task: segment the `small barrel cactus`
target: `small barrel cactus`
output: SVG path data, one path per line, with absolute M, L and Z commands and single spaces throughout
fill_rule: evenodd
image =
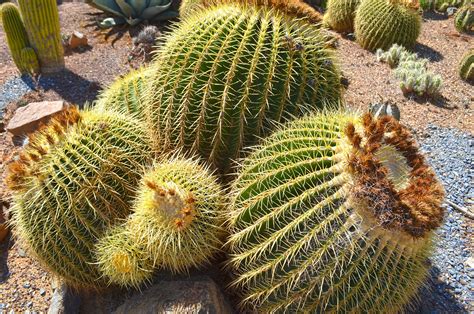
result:
M 64 54 L 61 37 L 58 10 L 56 0 L 18 0 L 19 5 L 30 44 L 37 54 L 41 68 L 41 73 L 50 73 L 59 71 L 64 68 Z
M 470 32 L 474 31 L 474 3 L 469 0 L 466 4 L 461 7 L 456 13 L 454 20 L 455 25 L 456 29 L 460 32 Z
M 232 286 L 240 291 L 243 309 L 265 313 L 281 312 L 296 313 L 384 313 L 401 311 L 406 303 L 414 296 L 428 273 L 427 258 L 430 254 L 433 231 L 442 221 L 444 211 L 442 205 L 444 190 L 418 150 L 407 129 L 389 116 L 374 120 L 370 114 L 330 113 L 326 115 L 317 115 L 296 121 L 271 136 L 244 161 L 240 173 L 233 186 L 233 211 L 229 220 L 231 234 L 228 245 L 231 251 L 229 267 L 235 276 Z
M 354 21 L 356 10 L 359 5 L 361 1 L 359 0 L 329 0 L 327 4 L 327 10 L 324 16 L 324 23 L 332 29 L 338 32 L 352 32 L 354 28 Z
M 142 169 L 150 160 L 151 143 L 148 136 L 139 122 L 118 113 L 89 110 L 80 112 L 73 107 L 59 114 L 47 125 L 30 137 L 29 142 L 17 161 L 10 166 L 7 182 L 14 195 L 12 208 L 14 229 L 19 238 L 49 271 L 61 277 L 70 285 L 80 287 L 101 285 L 100 274 L 95 264 L 94 253 L 94 244 L 118 219 L 127 217 L 131 211 L 129 203 L 139 181 Z
M 135 115 L 138 117 L 142 117 L 144 113 L 144 106 L 143 93 L 147 82 L 151 77 L 151 72 L 146 68 L 144 67 L 131 72 L 125 76 L 120 78 L 110 85 L 98 98 L 96 106 L 109 110 L 115 110 L 117 111 Z
M 147 86 L 145 110 L 155 138 L 161 140 L 161 147 L 182 147 L 205 158 L 224 174 L 230 169 L 232 160 L 237 158 L 242 148 L 253 143 L 277 122 L 338 102 L 341 96 L 340 73 L 335 63 L 333 50 L 328 46 L 327 37 L 315 26 L 300 20 L 289 19 L 286 15 L 272 9 L 237 5 L 222 5 L 197 12 L 190 19 L 184 19 L 160 49 L 154 64 L 154 75 Z
M 368 0 L 362 2 L 356 13 L 355 22 L 355 35 L 358 43 L 365 49 L 373 51 L 379 48 L 386 50 L 396 43 L 405 47 L 410 48 L 414 46 L 421 30 L 421 17 L 417 7 L 405 0 Z
M 416 59 L 415 61 L 409 60 L 401 62 L 395 71 L 395 75 L 400 81 L 400 87 L 404 94 L 416 93 L 420 96 L 432 96 L 438 94 L 442 86 L 443 82 L 442 78 L 439 74 L 435 74 L 427 70 L 428 59 Z
M 312 23 L 319 23 L 322 19 L 321 14 L 302 0 L 182 0 L 180 6 L 180 16 L 184 18 L 191 16 L 198 10 L 211 7 L 216 5 L 229 4 L 239 4 L 247 6 L 247 5 L 259 7 L 267 7 L 279 11 L 295 18 L 304 19 Z
M 154 265 L 178 273 L 186 272 L 192 267 L 198 267 L 210 262 L 211 258 L 221 249 L 224 233 L 223 224 L 225 220 L 225 203 L 222 191 L 214 176 L 205 168 L 193 160 L 175 157 L 168 161 L 159 163 L 144 176 L 133 208 L 134 212 L 119 229 L 101 240 L 97 245 L 98 261 L 101 272 L 113 283 L 125 286 L 137 286 L 151 277 Z
M 408 61 L 416 61 L 418 58 L 417 54 L 409 52 L 406 48 L 395 43 L 388 51 L 384 51 L 381 49 L 377 49 L 376 53 L 376 57 L 378 61 L 387 63 L 392 68 L 396 67 L 400 63 Z
M 464 55 L 460 63 L 459 70 L 459 74 L 462 79 L 468 81 L 474 81 L 474 49 L 471 49 Z
M 17 67 L 22 74 L 37 73 L 39 72 L 38 60 L 35 51 L 30 46 L 26 31 L 18 9 L 13 3 L 5 3 L 0 7 L 1 19 L 12 58 Z

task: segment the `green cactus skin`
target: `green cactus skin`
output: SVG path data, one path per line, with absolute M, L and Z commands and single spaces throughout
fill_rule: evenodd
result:
M 360 3 L 360 0 L 329 0 L 327 4 L 327 10 L 324 16 L 324 23 L 332 29 L 338 32 L 352 32 L 354 28 L 354 22 L 355 14 L 356 10 Z
M 156 164 L 153 169 L 145 174 L 133 208 L 134 212 L 117 232 L 101 240 L 97 246 L 99 268 L 112 283 L 124 286 L 138 286 L 151 276 L 154 265 L 178 273 L 184 273 L 193 267 L 199 267 L 210 262 L 213 255 L 220 251 L 223 243 L 225 214 L 225 202 L 222 190 L 215 178 L 207 169 L 194 160 L 175 157 L 167 161 Z M 124 237 L 129 239 L 124 245 Z
M 231 235 L 228 243 L 231 254 L 228 266 L 235 276 L 232 286 L 241 293 L 243 309 L 263 313 L 285 312 L 292 313 L 389 313 L 400 311 L 416 293 L 427 273 L 426 259 L 431 251 L 432 230 L 441 224 L 443 213 L 442 202 L 444 195 L 443 187 L 437 182 L 433 171 L 426 166 L 407 130 L 394 119 L 388 116 L 375 120 L 368 114 L 363 116 L 347 113 L 332 113 L 325 115 L 318 115 L 295 121 L 287 127 L 273 134 L 244 161 L 239 175 L 233 186 L 232 211 L 229 221 Z
M 10 166 L 7 182 L 13 193 L 13 226 L 18 237 L 38 260 L 52 273 L 61 277 L 70 285 L 76 287 L 98 287 L 103 284 L 94 259 L 94 245 L 107 229 L 115 224 L 118 219 L 126 218 L 131 212 L 130 202 L 140 178 L 141 170 L 151 159 L 151 144 L 144 127 L 136 120 L 117 113 L 94 110 L 79 112 L 73 107 L 60 114 L 47 125 L 30 137 L 29 143 L 21 154 L 19 160 Z
M 287 18 L 278 12 L 264 8 L 256 8 L 237 5 L 224 5 L 200 11 L 184 20 L 168 38 L 167 43 L 160 50 L 153 66 L 155 75 L 147 86 L 145 110 L 149 124 L 154 132 L 154 138 L 161 140 L 160 147 L 180 147 L 198 154 L 226 174 L 234 159 L 238 157 L 242 148 L 252 144 L 277 122 L 338 102 L 341 96 L 340 73 L 335 63 L 333 51 L 327 45 L 326 39 L 317 27 L 301 21 Z
M 113 110 L 129 114 L 133 114 L 141 118 L 144 114 L 144 104 L 143 95 L 146 84 L 151 77 L 153 73 L 147 68 L 144 67 L 131 72 L 121 78 L 120 78 L 113 83 L 99 96 L 96 106 L 109 110 Z
M 1 18 L 12 58 L 15 64 L 21 73 L 24 74 L 30 73 L 30 69 L 34 69 L 37 73 L 37 64 L 38 62 L 36 56 L 33 51 L 29 49 L 24 52 L 24 49 L 30 46 L 25 28 L 18 9 L 13 3 L 5 3 L 0 7 L 1 14 Z
M 421 17 L 418 10 L 406 4 L 402 3 L 402 0 L 369 0 L 362 2 L 356 13 L 355 22 L 355 35 L 358 43 L 365 49 L 372 51 L 380 48 L 386 50 L 396 43 L 407 48 L 412 48 L 415 44 L 421 30 Z
M 462 6 L 457 12 L 455 16 L 454 21 L 456 29 L 460 32 L 469 32 L 474 31 L 474 4 L 469 2 L 469 3 Z
M 64 67 L 64 55 L 60 31 L 59 17 L 56 0 L 18 0 L 19 5 L 25 26 L 31 46 L 35 49 L 40 63 L 42 73 L 51 73 L 61 71 Z
M 40 73 L 40 68 L 38 59 L 36 53 L 33 48 L 29 47 L 26 47 L 22 49 L 21 53 L 21 57 L 22 63 L 26 73 L 32 74 L 36 74 Z
M 460 63 L 459 72 L 460 77 L 464 80 L 469 81 L 470 81 L 474 80 L 474 49 L 472 49 L 466 53 L 463 57 Z

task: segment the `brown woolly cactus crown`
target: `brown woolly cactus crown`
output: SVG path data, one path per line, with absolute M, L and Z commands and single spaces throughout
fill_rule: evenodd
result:
M 409 131 L 398 123 L 394 118 L 386 116 L 375 121 L 369 113 L 363 116 L 362 123 L 358 128 L 352 123 L 348 124 L 345 131 L 352 148 L 348 159 L 349 171 L 353 174 L 354 182 L 352 197 L 357 204 L 361 199 L 366 202 L 365 207 L 370 209 L 381 224 L 386 227 L 400 229 L 415 237 L 423 236 L 429 231 L 439 227 L 443 218 L 443 210 L 440 206 L 444 197 L 444 190 L 437 180 L 433 171 L 429 168 L 410 135 Z

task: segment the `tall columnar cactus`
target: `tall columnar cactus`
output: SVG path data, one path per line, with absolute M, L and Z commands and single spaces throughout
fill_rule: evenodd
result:
M 5 3 L 0 7 L 1 15 L 1 19 L 13 61 L 22 74 L 30 73 L 39 71 L 38 62 L 35 52 L 31 48 L 24 25 L 17 7 L 12 3 Z
M 418 151 L 408 131 L 394 119 L 387 116 L 375 120 L 368 114 L 362 117 L 348 113 L 317 115 L 294 122 L 290 126 L 275 133 L 244 161 L 240 174 L 233 186 L 233 212 L 229 221 L 231 228 L 229 247 L 231 251 L 229 266 L 236 276 L 232 285 L 240 291 L 244 307 L 267 313 L 285 310 L 289 313 L 309 313 L 338 312 L 377 313 L 398 312 L 413 297 L 424 280 L 428 269 L 426 262 L 431 250 L 432 230 L 441 224 L 443 216 L 442 201 L 445 192 Z
M 147 86 L 146 114 L 155 137 L 160 140 L 160 147 L 181 147 L 201 155 L 225 174 L 230 167 L 233 159 L 237 158 L 242 148 L 253 143 L 277 122 L 338 102 L 341 96 L 340 75 L 327 40 L 317 27 L 302 21 L 288 18 L 283 14 L 272 9 L 235 5 L 223 5 L 198 12 L 186 19 L 168 37 L 167 43 L 161 48 L 153 65 L 154 75 Z
M 321 14 L 302 0 L 182 0 L 180 6 L 180 15 L 185 18 L 188 16 L 192 15 L 198 10 L 211 7 L 215 5 L 230 4 L 237 4 L 271 8 L 284 13 L 287 15 L 306 20 L 313 23 L 321 22 L 322 18 Z
M 71 108 L 55 117 L 50 123 L 32 136 L 17 162 L 11 164 L 7 180 L 8 186 L 14 191 L 13 224 L 18 236 L 46 268 L 70 284 L 78 287 L 82 286 L 101 285 L 100 276 L 94 260 L 94 245 L 107 229 L 115 224 L 117 219 L 127 217 L 130 212 L 130 202 L 140 178 L 141 170 L 150 159 L 150 141 L 144 129 L 138 121 L 113 112 L 91 111 L 78 112 L 76 108 Z
M 421 29 L 421 17 L 416 5 L 406 0 L 368 0 L 362 2 L 356 13 L 355 22 L 355 33 L 357 41 L 364 49 L 371 50 L 375 50 L 379 48 L 386 50 L 396 43 L 409 48 L 414 46 Z
M 137 117 L 142 117 L 144 113 L 144 103 L 143 94 L 146 84 L 153 74 L 148 68 L 142 68 L 131 72 L 125 76 L 117 80 L 108 87 L 98 98 L 97 106 L 99 107 L 137 115 Z
M 331 28 L 338 32 L 352 32 L 354 27 L 354 21 L 356 10 L 360 3 L 360 0 L 329 0 L 327 4 L 327 10 L 324 16 L 324 23 Z
M 464 80 L 473 80 L 474 82 L 474 49 L 472 49 L 466 53 L 463 57 L 460 63 L 459 68 L 459 73 L 460 77 Z
M 474 3 L 470 1 L 467 2 L 469 3 L 467 3 L 460 8 L 457 12 L 455 16 L 454 21 L 456 29 L 460 32 L 467 32 L 474 31 Z
M 56 0 L 18 0 L 22 16 L 31 46 L 33 47 L 37 54 L 41 68 L 42 73 L 48 73 L 60 71 L 64 68 L 64 55 L 60 32 L 59 15 Z
M 159 163 L 150 171 L 143 178 L 134 207 L 134 212 L 122 226 L 100 241 L 97 247 L 99 267 L 104 275 L 113 283 L 125 286 L 137 286 L 151 277 L 154 265 L 176 272 L 185 272 L 192 267 L 198 267 L 209 262 L 214 254 L 220 250 L 224 234 L 222 226 L 225 220 L 224 201 L 222 190 L 210 172 L 195 161 L 175 157 L 168 161 Z

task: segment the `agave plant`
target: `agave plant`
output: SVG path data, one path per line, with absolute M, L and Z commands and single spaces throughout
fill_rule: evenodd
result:
M 114 16 L 113 18 L 104 19 L 100 24 L 100 26 L 105 28 L 126 23 L 133 26 L 145 21 L 153 22 L 165 20 L 177 17 L 178 13 L 175 11 L 169 10 L 172 4 L 172 0 L 87 0 L 86 2 L 90 5 Z

